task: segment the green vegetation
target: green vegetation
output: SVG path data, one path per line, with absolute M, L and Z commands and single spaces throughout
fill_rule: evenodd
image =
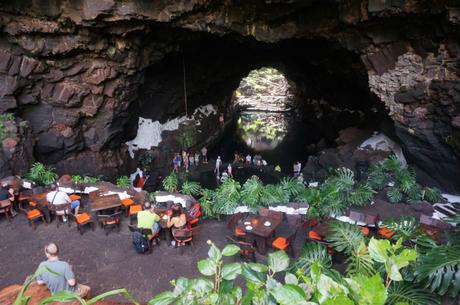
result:
M 50 185 L 56 181 L 58 177 L 58 175 L 54 172 L 54 168 L 46 166 L 39 162 L 37 162 L 33 164 L 28 173 L 26 173 L 25 178 L 31 180 L 35 183 L 42 186 L 46 186 Z
M 129 178 L 126 176 L 120 176 L 116 181 L 116 185 L 121 188 L 126 188 L 130 187 L 131 184 Z
M 405 201 L 411 201 L 426 200 L 430 202 L 438 202 L 441 198 L 441 192 L 436 188 L 426 188 L 422 190 L 416 181 L 415 171 L 409 167 L 403 167 L 401 163 L 394 154 L 371 168 L 368 178 L 368 184 L 374 189 L 381 190 L 387 187 L 387 196 L 390 202 L 395 203 Z
M 1 142 L 6 138 L 13 135 L 11 135 L 9 134 L 5 125 L 6 122 L 14 122 L 15 119 L 13 114 L 11 113 L 3 113 L 5 114 L 0 114 L 0 145 L 1 147 Z
M 101 179 L 96 177 L 86 176 L 75 175 L 71 176 L 72 183 L 78 184 L 95 183 L 101 181 Z

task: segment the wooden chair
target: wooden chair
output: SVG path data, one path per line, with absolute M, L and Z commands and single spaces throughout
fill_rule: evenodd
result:
M 9 199 L 4 200 L 0 201 L 0 214 L 5 214 L 6 217 L 9 222 L 11 223 L 12 220 L 11 219 L 13 217 L 12 210 L 12 204 Z M 11 215 L 11 218 L 10 217 Z
M 236 240 L 229 236 L 226 236 L 227 239 L 234 244 L 238 246 L 239 246 L 240 250 L 239 252 L 240 258 L 246 261 L 256 262 L 255 253 L 255 249 L 254 245 L 248 242 L 240 241 Z
M 135 204 L 134 200 L 131 198 L 128 198 L 121 200 L 122 207 L 126 212 L 126 216 L 130 215 L 129 214 L 129 208 L 130 206 Z
M 90 226 L 93 231 L 95 230 L 94 222 L 93 218 L 87 213 L 86 212 L 80 213 L 77 215 L 73 214 L 75 213 L 70 212 L 69 214 L 72 219 L 74 220 L 77 225 L 77 229 L 78 229 L 81 235 L 83 235 L 83 230 L 84 226 Z
M 43 223 L 47 224 L 47 223 L 42 212 L 38 209 L 30 206 L 24 206 L 24 201 L 19 204 L 19 208 L 26 216 L 28 220 L 30 225 L 32 226 L 35 231 L 36 227 L 36 226 L 35 222 L 38 220 L 42 220 Z
M 129 206 L 129 212 L 130 224 L 132 224 L 134 220 L 137 216 L 137 213 L 143 210 L 142 205 L 136 205 L 134 204 Z
M 236 239 L 245 240 L 247 235 L 246 232 L 238 228 L 237 229 L 238 222 L 239 222 L 245 217 L 245 213 L 237 213 L 233 215 L 232 215 L 229 220 L 227 224 L 228 229 L 231 230 L 231 231 L 233 235 Z
M 272 247 L 278 250 L 283 250 L 290 254 L 294 257 L 293 244 L 296 236 L 297 230 L 292 230 L 286 237 L 284 236 L 280 236 L 276 238 L 275 239 L 272 243 Z
M 63 204 L 59 205 L 51 205 L 50 210 L 55 212 L 56 220 L 57 227 L 59 227 L 61 223 L 65 223 L 64 218 L 68 216 L 68 213 L 70 209 L 70 204 Z M 67 223 L 69 227 L 71 226 L 70 221 L 67 220 Z
M 197 225 L 199 221 L 200 217 L 202 213 L 201 205 L 198 203 L 194 203 L 196 204 L 193 204 L 188 213 L 187 218 L 187 223 L 189 227 L 192 227 Z
M 184 243 L 184 244 L 191 243 L 193 239 L 193 232 L 192 230 L 188 228 L 183 228 L 185 229 L 172 229 L 172 235 L 175 241 L 176 241 L 175 246 L 176 247 L 177 247 L 179 242 Z M 198 228 L 200 227 L 195 227 Z
M 112 229 L 117 228 L 118 232 L 120 231 L 120 227 L 122 211 L 118 211 L 114 213 L 109 215 L 97 215 L 97 220 L 100 224 L 101 228 L 105 230 L 106 237 Z

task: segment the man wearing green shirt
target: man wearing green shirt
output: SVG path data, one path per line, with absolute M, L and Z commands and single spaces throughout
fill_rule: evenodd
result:
M 154 207 L 153 206 L 149 201 L 144 204 L 145 210 L 141 211 L 137 213 L 138 228 L 151 229 L 152 229 L 152 235 L 149 236 L 149 240 L 153 239 L 157 234 L 160 229 L 159 223 L 157 222 L 161 219 L 160 218 L 154 211 Z

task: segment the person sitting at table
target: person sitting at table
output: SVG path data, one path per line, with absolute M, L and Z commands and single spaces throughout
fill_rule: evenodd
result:
M 80 205 L 80 201 L 78 200 L 71 200 L 67 193 L 63 192 L 58 189 L 57 185 L 54 184 L 50 186 L 52 191 L 47 194 L 46 197 L 47 200 L 50 204 L 55 205 L 70 204 L 70 210 L 75 212 L 74 213 L 76 217 L 78 214 L 79 209 Z
M 179 204 L 174 204 L 172 207 L 172 215 L 168 216 L 167 225 L 168 228 L 172 228 L 172 232 L 174 236 L 174 230 L 177 229 L 182 229 L 186 227 L 187 220 L 186 215 L 182 209 L 181 205 Z M 185 244 L 184 242 L 180 241 L 178 241 L 178 246 L 184 246 Z M 175 245 L 175 241 L 172 241 L 172 245 Z
M 7 183 L 3 183 L 0 189 L 0 201 L 9 200 L 9 201 L 11 204 L 11 213 L 13 217 L 17 215 L 16 211 L 12 208 L 14 201 L 15 197 L 13 188 L 12 187 L 8 187 L 8 184 Z
M 59 260 L 58 253 L 59 255 L 59 249 L 57 245 L 52 243 L 46 245 L 44 250 L 47 260 L 40 263 L 39 267 L 47 267 L 37 278 L 37 283 L 40 285 L 46 285 L 53 295 L 61 291 L 65 290 L 73 292 L 77 294 L 81 297 L 87 296 L 90 291 L 90 287 L 86 285 L 77 284 L 74 274 L 70 265 L 66 262 Z
M 141 211 L 137 213 L 138 228 L 149 229 L 153 230 L 152 231 L 152 235 L 149 236 L 148 239 L 151 240 L 155 237 L 160 229 L 160 226 L 158 222 L 159 222 L 160 218 L 154 211 L 154 206 L 149 202 L 145 202 L 144 205 L 145 210 Z

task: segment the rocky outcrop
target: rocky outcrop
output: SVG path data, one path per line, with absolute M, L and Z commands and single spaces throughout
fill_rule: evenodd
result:
M 138 118 L 141 112 L 149 113 L 148 118 L 163 123 L 169 118 L 183 116 L 183 63 L 186 68 L 190 111 L 201 105 L 212 104 L 224 110 L 241 79 L 252 69 L 267 65 L 275 66 L 286 74 L 300 92 L 299 101 L 324 98 L 335 106 L 370 112 L 377 101 L 385 104 L 395 125 L 396 135 L 409 159 L 431 174 L 449 190 L 460 189 L 458 177 L 460 173 L 459 72 L 459 4 L 454 0 L 430 1 L 408 0 L 404 1 L 358 0 L 336 1 L 235 1 L 181 0 L 159 1 L 134 0 L 121 2 L 112 0 L 52 1 L 20 1 L 0 3 L 0 112 L 11 112 L 29 122 L 36 160 L 54 164 L 62 172 L 95 173 L 102 168 L 115 175 L 129 165 L 129 157 L 124 143 L 136 136 Z

